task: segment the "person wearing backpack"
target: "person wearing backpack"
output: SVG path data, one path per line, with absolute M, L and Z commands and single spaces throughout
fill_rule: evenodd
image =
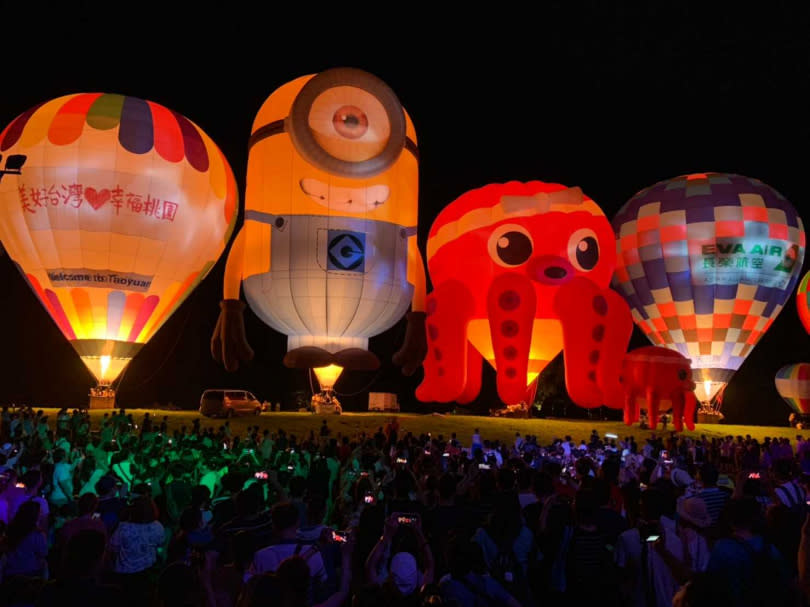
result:
M 486 526 L 478 528 L 471 539 L 481 546 L 487 568 L 490 574 L 513 596 L 522 604 L 530 604 L 531 590 L 529 580 L 542 557 L 538 550 L 532 532 L 523 522 L 518 495 L 513 490 L 496 495 L 494 509 Z
M 785 607 L 797 604 L 797 592 L 790 573 L 791 569 L 776 548 L 766 540 L 760 532 L 764 525 L 759 505 L 753 497 L 734 498 L 728 502 L 725 514 L 731 531 L 728 537 L 717 540 L 710 553 L 707 571 L 718 583 L 727 586 L 733 599 L 733 605 L 740 607 Z

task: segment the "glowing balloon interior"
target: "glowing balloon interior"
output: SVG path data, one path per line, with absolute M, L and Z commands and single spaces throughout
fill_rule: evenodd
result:
M 628 309 L 621 297 L 607 288 L 615 266 L 615 237 L 601 209 L 579 189 L 536 181 L 493 184 L 467 192 L 443 209 L 431 227 L 427 246 L 428 266 L 434 288 L 427 301 L 427 329 L 429 352 L 424 362 L 425 378 L 415 393 L 420 401 L 469 403 L 480 392 L 482 356 L 495 368 L 498 395 L 507 406 L 530 399 L 532 384 L 544 367 L 564 348 L 567 386 L 573 401 L 582 406 L 622 406 L 618 383 L 620 365 L 633 327 Z
M 634 320 L 652 342 L 676 350 L 691 360 L 698 399 L 706 406 L 723 387 L 773 322 L 796 285 L 804 258 L 805 240 L 804 226 L 794 207 L 778 191 L 755 179 L 729 174 L 703 173 L 683 176 L 660 182 L 638 193 L 620 209 L 613 222 L 617 237 L 618 260 L 613 285 L 630 304 Z
M 411 304 L 414 311 L 424 311 L 424 269 L 416 241 L 418 174 L 418 157 L 414 127 L 392 90 L 375 76 L 353 68 L 337 68 L 293 80 L 274 91 L 258 111 L 250 138 L 245 203 L 245 223 L 234 241 L 226 269 L 221 319 L 212 341 L 212 354 L 232 370 L 251 353 L 233 315 L 242 285 L 247 303 L 261 320 L 289 338 L 285 365 L 302 368 L 341 367 L 351 370 L 377 368 L 380 362 L 368 349 L 368 340 L 399 322 Z
M 810 363 L 798 363 L 785 366 L 778 370 L 775 376 L 775 385 L 778 392 L 785 401 L 797 414 L 810 415 Z
M 236 217 L 237 193 L 232 171 L 219 149 L 201 129 L 184 117 L 154 102 L 114 94 L 89 93 L 69 95 L 42 103 L 19 116 L 0 135 L 0 192 L 0 238 L 8 253 L 60 329 L 100 384 L 109 384 L 194 289 L 219 258 L 231 234 Z

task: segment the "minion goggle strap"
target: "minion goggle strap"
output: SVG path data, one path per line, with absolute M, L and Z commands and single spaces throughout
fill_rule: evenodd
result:
M 383 172 L 395 163 L 405 148 L 418 160 L 417 144 L 406 136 L 406 121 L 403 108 L 392 89 L 380 79 L 364 71 L 352 68 L 334 68 L 316 75 L 305 84 L 293 102 L 289 115 L 285 118 L 271 122 L 257 129 L 250 137 L 249 149 L 262 140 L 277 134 L 288 133 L 297 152 L 310 164 L 328 173 L 349 178 L 368 178 Z

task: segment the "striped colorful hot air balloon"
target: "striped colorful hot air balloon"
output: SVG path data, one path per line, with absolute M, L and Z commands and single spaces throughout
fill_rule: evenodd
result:
M 796 413 L 805 415 L 810 414 L 810 363 L 797 363 L 784 366 L 778 370 L 775 376 L 775 385 L 777 390 L 780 395 Z
M 0 135 L 0 240 L 34 292 L 100 384 L 108 385 L 202 280 L 220 256 L 234 228 L 238 195 L 232 171 L 218 147 L 202 130 L 186 118 L 154 102 L 114 94 L 82 93 L 52 99 L 21 114 Z
M 800 320 L 807 333 L 810 333 L 810 294 L 808 291 L 808 286 L 810 282 L 810 272 L 808 272 L 802 278 L 797 289 L 796 300 L 797 309 Z
M 618 262 L 613 285 L 629 302 L 635 321 L 653 344 L 669 347 L 691 359 L 698 398 L 706 407 L 718 391 L 723 388 L 773 322 L 797 284 L 805 251 L 805 231 L 795 208 L 778 191 L 755 179 L 732 174 L 700 173 L 665 180 L 639 192 L 620 209 L 613 222 L 617 237 Z

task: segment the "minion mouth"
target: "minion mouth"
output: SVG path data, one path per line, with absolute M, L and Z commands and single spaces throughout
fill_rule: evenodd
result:
M 386 203 L 390 195 L 390 188 L 382 184 L 356 188 L 336 187 L 313 178 L 302 178 L 299 183 L 301 190 L 313 200 L 319 204 L 327 208 L 357 213 L 371 211 Z

